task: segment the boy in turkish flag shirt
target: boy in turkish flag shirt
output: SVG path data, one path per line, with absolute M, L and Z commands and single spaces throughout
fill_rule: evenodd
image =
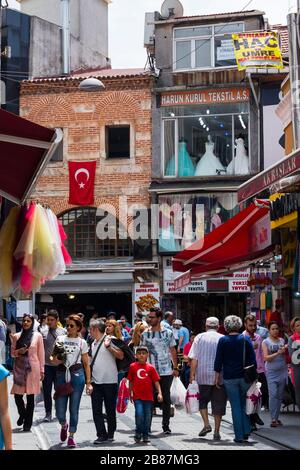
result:
M 161 403 L 163 399 L 159 382 L 160 378 L 155 368 L 147 362 L 149 354 L 147 346 L 138 346 L 136 349 L 136 356 L 137 362 L 132 363 L 129 368 L 128 375 L 130 394 L 130 400 L 135 404 L 135 413 L 136 429 L 134 438 L 136 443 L 140 443 L 142 438 L 144 443 L 150 442 L 149 437 L 149 432 L 151 424 L 153 404 L 154 399 L 153 392 L 153 385 L 154 385 L 158 394 L 157 400 Z

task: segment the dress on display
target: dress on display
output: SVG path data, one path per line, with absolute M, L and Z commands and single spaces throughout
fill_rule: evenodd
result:
M 221 225 L 222 225 L 222 221 L 218 213 L 214 213 L 214 214 L 211 219 L 211 222 L 210 231 L 212 231 L 217 228 Z
M 187 146 L 186 142 L 179 142 L 178 153 L 178 176 L 185 177 L 194 176 L 195 168 L 192 160 L 187 150 Z M 173 155 L 169 161 L 166 168 L 166 176 L 175 176 L 175 156 Z
M 219 158 L 215 156 L 214 151 L 214 144 L 211 140 L 209 135 L 209 139 L 205 145 L 206 149 L 205 153 L 201 158 L 196 167 L 195 176 L 216 176 L 219 170 L 225 171 L 225 169 L 221 162 Z
M 195 234 L 193 230 L 192 223 L 192 219 L 191 215 L 187 214 L 184 218 L 184 228 L 182 242 L 182 249 L 185 249 L 192 245 L 195 240 Z
M 170 226 L 161 230 L 159 240 L 159 249 L 162 251 L 173 252 L 177 252 L 178 250 L 178 245 L 174 237 L 174 227 L 175 226 L 171 225 Z
M 240 138 L 239 138 L 237 139 L 236 140 L 236 155 L 232 161 L 230 163 L 227 168 L 227 174 L 237 174 L 235 175 L 248 174 L 249 172 L 249 158 L 247 155 L 246 149 L 244 143 L 244 139 Z

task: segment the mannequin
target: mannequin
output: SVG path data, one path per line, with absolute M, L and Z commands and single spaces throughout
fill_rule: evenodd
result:
M 205 154 L 201 158 L 196 167 L 195 176 L 216 176 L 219 169 L 225 171 L 225 169 L 221 162 L 219 158 L 215 156 L 214 151 L 214 143 L 213 143 L 210 135 L 208 135 L 208 140 L 205 145 L 206 149 Z
M 222 221 L 219 214 L 221 213 L 221 208 L 217 205 L 216 205 L 213 210 L 212 213 L 210 229 L 210 231 L 212 231 L 221 225 L 222 225 Z
M 192 245 L 192 244 L 195 240 L 195 235 L 193 231 L 192 222 L 192 215 L 189 213 L 184 213 L 183 216 L 184 224 L 184 228 L 182 242 L 182 248 L 185 249 Z
M 235 140 L 236 146 L 236 155 L 234 158 L 230 163 L 227 168 L 227 174 L 234 174 L 238 175 L 245 174 L 249 174 L 249 158 L 247 155 L 246 149 L 244 143 L 244 139 L 240 137 Z
M 187 150 L 187 142 L 183 140 L 179 142 L 178 149 L 178 177 L 187 177 L 194 176 L 195 168 L 192 160 Z M 175 156 L 173 155 L 169 161 L 166 168 L 166 176 L 175 176 Z

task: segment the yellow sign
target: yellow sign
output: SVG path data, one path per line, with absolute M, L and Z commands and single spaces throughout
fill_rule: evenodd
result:
M 246 33 L 238 33 L 232 34 L 234 45 L 235 55 L 238 67 L 238 70 L 244 70 L 248 68 L 273 68 L 282 69 L 283 67 L 281 52 L 279 45 L 278 34 L 275 32 L 256 32 L 250 33 L 244 32 Z
M 283 275 L 287 277 L 294 275 L 294 268 L 296 255 L 297 245 L 297 235 L 296 230 L 284 229 L 281 232 L 282 258 L 283 256 Z

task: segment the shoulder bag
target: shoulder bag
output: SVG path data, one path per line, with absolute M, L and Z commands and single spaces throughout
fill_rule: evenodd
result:
M 243 345 L 243 364 L 244 376 L 245 382 L 250 384 L 257 380 L 258 376 L 256 368 L 254 364 L 247 366 L 245 366 L 246 356 L 246 340 L 244 336 L 243 340 L 244 344 Z

